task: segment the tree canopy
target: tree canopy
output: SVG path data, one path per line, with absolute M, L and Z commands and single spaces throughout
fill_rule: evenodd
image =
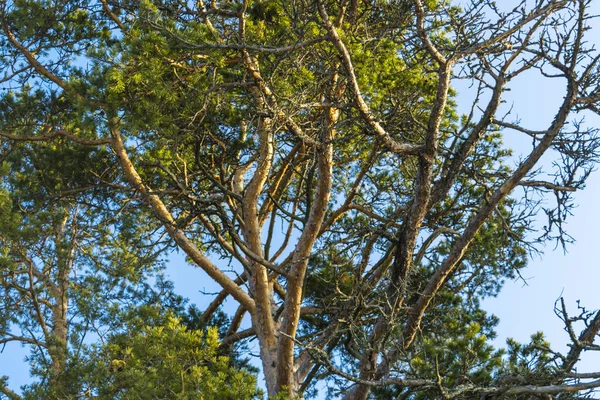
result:
M 514 398 L 583 396 L 600 385 L 600 373 L 577 374 L 580 353 L 599 349 L 600 313 L 569 314 L 564 301 L 556 307 L 572 340 L 568 354 L 559 354 L 537 333 L 527 345 L 510 340 L 505 350 L 491 346 L 497 319 L 481 308 L 481 299 L 498 294 L 505 280 L 517 277 L 531 255 L 547 242 L 569 243 L 564 223 L 574 207 L 572 193 L 583 188 L 599 157 L 598 130 L 584 121 L 600 107 L 600 56 L 595 47 L 591 0 L 524 0 L 510 7 L 493 1 L 407 0 L 211 0 L 0 0 L 0 156 L 1 288 L 0 343 L 15 341 L 34 346 L 33 371 L 52 390 L 47 397 L 142 398 L 151 391 L 160 398 L 189 398 L 203 392 L 206 398 L 250 398 L 259 395 L 238 347 L 255 339 L 267 394 L 272 398 L 311 397 L 317 382 L 328 382 L 331 398 Z M 181 301 L 161 275 L 163 262 L 175 248 L 221 287 L 193 324 L 182 325 Z M 516 78 L 524 76 L 558 84 L 564 92 L 549 126 L 537 130 L 520 123 L 517 112 L 502 105 Z M 137 325 L 131 311 L 154 305 L 165 315 L 148 325 Z M 102 385 L 81 386 L 90 367 L 106 377 Z M 504 143 L 505 134 L 522 138 L 524 153 L 518 156 Z M 472 101 L 455 90 L 459 82 L 467 82 L 474 94 Z M 237 310 L 228 318 L 219 313 L 225 301 L 236 302 Z M 84 344 L 87 332 L 97 332 L 101 344 Z M 1 392 L 10 399 L 22 398 L 4 382 Z M 238 382 L 227 392 L 223 382 Z M 539 227 L 541 210 L 548 222 Z

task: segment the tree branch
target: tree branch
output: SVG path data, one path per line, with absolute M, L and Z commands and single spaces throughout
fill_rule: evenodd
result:
M 135 169 L 125 149 L 120 133 L 117 128 L 117 121 L 113 120 L 111 123 L 110 131 L 113 138 L 112 147 L 118 158 L 122 169 L 130 184 L 144 196 L 144 200 L 150 207 L 154 213 L 162 223 L 166 230 L 187 255 L 226 291 L 248 310 L 251 314 L 255 312 L 255 302 L 236 283 L 213 264 L 186 236 L 183 232 L 178 229 L 175 221 L 170 213 L 164 204 L 156 194 L 151 194 L 149 189 L 143 182 L 140 176 Z
M 43 135 L 37 136 L 16 135 L 10 134 L 4 132 L 0 132 L 0 137 L 3 137 L 13 141 L 35 142 L 40 141 L 48 141 L 54 139 L 58 137 L 64 137 L 72 141 L 85 146 L 97 146 L 108 145 L 112 143 L 112 139 L 108 138 L 96 139 L 84 139 L 67 132 L 64 130 L 59 129 Z

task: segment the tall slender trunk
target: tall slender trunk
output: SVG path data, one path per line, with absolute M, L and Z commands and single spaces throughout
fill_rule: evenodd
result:
M 65 373 L 67 365 L 68 339 L 68 320 L 67 316 L 69 305 L 69 276 L 73 265 L 75 249 L 75 231 L 70 239 L 67 230 L 67 224 L 71 216 L 72 230 L 76 230 L 77 209 L 67 212 L 56 234 L 55 242 L 56 258 L 56 265 L 55 286 L 52 292 L 54 304 L 51 308 L 52 317 L 52 325 L 51 336 L 48 341 L 48 352 L 51 360 L 49 386 L 51 394 L 59 399 L 68 395 L 66 386 Z

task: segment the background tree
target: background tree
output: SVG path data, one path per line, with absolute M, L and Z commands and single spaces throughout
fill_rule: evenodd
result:
M 113 336 L 110 340 L 99 352 L 100 358 L 92 356 L 92 360 L 97 360 L 90 377 L 90 386 L 99 399 L 128 399 L 132 398 L 145 399 L 166 398 L 189 399 L 245 399 L 262 398 L 262 393 L 256 389 L 256 376 L 247 371 L 234 368 L 227 356 L 220 355 L 217 328 L 210 328 L 205 333 L 200 330 L 188 330 L 175 315 L 159 316 L 162 322 L 155 321 L 155 326 L 137 326 L 135 322 L 130 325 L 126 333 Z
M 15 144 L 3 148 L 3 169 L 0 187 L 3 224 L 0 230 L 2 253 L 0 260 L 3 299 L 0 305 L 0 343 L 16 342 L 31 348 L 30 362 L 32 375 L 38 377 L 46 398 L 62 398 L 73 397 L 80 392 L 81 386 L 77 376 L 82 373 L 83 351 L 93 338 L 101 338 L 120 324 L 119 313 L 126 308 L 161 301 L 169 304 L 169 299 L 159 299 L 171 290 L 160 275 L 162 257 L 156 248 L 151 226 L 136 229 L 132 222 L 139 218 L 126 197 L 107 192 L 90 171 L 80 167 L 95 165 L 101 170 L 107 167 L 100 160 L 107 155 L 81 146 L 66 146 L 61 141 L 33 148 L 28 144 Z M 31 384 L 28 389 L 38 391 L 37 385 Z M 5 385 L 2 391 L 10 393 Z
M 506 360 L 488 344 L 496 320 L 480 309 L 479 300 L 493 294 L 525 265 L 528 253 L 547 240 L 568 241 L 562 225 L 572 207 L 571 192 L 582 188 L 597 159 L 598 134 L 580 121 L 586 113 L 597 113 L 599 86 L 598 56 L 588 38 L 590 30 L 589 0 L 523 2 L 505 12 L 492 1 L 475 1 L 459 6 L 447 1 L 212 1 L 52 1 L 2 2 L 4 83 L 17 98 L 35 86 L 37 95 L 16 102 L 37 112 L 26 120 L 11 117 L 14 109 L 4 106 L 5 123 L 0 132 L 7 142 L 61 140 L 98 148 L 98 154 L 119 173 L 104 175 L 93 165 L 89 168 L 110 188 L 127 186 L 178 248 L 223 288 L 202 316 L 207 321 L 228 296 L 239 304 L 222 345 L 256 336 L 268 395 L 294 396 L 305 392 L 316 379 L 334 379 L 338 393 L 349 399 L 367 399 L 373 387 L 391 387 L 404 398 L 548 395 L 592 389 L 600 384 L 570 381 L 599 375 L 576 375 L 575 366 L 581 352 L 598 348 L 592 344 L 600 329 L 600 314 L 585 313 L 578 317 L 586 326 L 577 334 L 564 306 L 559 309 L 574 342 L 568 355 L 553 353 L 539 335 L 528 345 L 510 344 Z M 563 83 L 564 96 L 549 127 L 538 131 L 526 128 L 501 111 L 502 98 L 516 77 L 529 73 Z M 476 95 L 468 115 L 458 115 L 452 79 L 472 82 Z M 531 152 L 518 159 L 501 142 L 506 131 L 524 136 L 530 144 Z M 555 197 L 555 207 L 545 208 L 549 222 L 539 236 L 533 230 L 539 197 Z M 245 313 L 250 315 L 251 328 L 240 330 Z
M 189 378 L 180 390 L 182 398 L 202 394 L 207 398 L 251 398 L 255 393 L 255 378 L 246 362 L 231 351 L 233 365 L 242 370 L 229 366 L 228 352 L 218 348 L 217 331 L 210 331 L 205 342 L 206 324 L 217 325 L 226 322 L 219 311 L 208 322 L 196 317 L 193 308 L 185 310 L 185 301 L 171 291 L 173 286 L 162 277 L 162 246 L 157 247 L 156 225 L 147 224 L 138 228 L 135 223 L 143 218 L 133 199 L 122 191 L 106 190 L 106 185 L 91 172 L 91 165 L 98 170 L 109 171 L 103 163 L 107 153 L 81 146 L 67 146 L 60 141 L 32 148 L 29 144 L 18 143 L 3 148 L 3 168 L 1 185 L 3 222 L 0 232 L 3 298 L 0 316 L 0 344 L 19 343 L 31 349 L 29 361 L 33 381 L 24 387 L 22 396 L 10 389 L 5 377 L 0 392 L 12 399 L 72 399 L 84 397 L 116 398 L 133 394 L 164 397 L 155 392 L 172 393 L 161 381 L 180 373 Z M 142 381 L 134 378 L 143 372 L 139 366 L 132 369 L 132 378 L 127 374 L 114 375 L 111 365 L 115 351 L 127 352 L 128 336 L 140 334 L 135 356 L 137 361 L 164 357 L 172 361 Z M 162 346 L 160 354 L 141 353 L 147 335 L 158 342 L 173 339 L 169 346 Z M 240 383 L 228 392 L 218 379 L 230 379 Z M 129 389 L 127 383 L 109 386 L 115 377 L 141 385 Z M 192 351 L 186 359 L 178 353 L 203 346 L 207 349 Z M 182 318 L 191 329 L 187 332 L 177 318 Z M 194 373 L 186 374 L 195 365 Z

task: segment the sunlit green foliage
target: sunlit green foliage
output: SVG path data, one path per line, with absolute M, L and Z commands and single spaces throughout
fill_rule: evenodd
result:
M 105 348 L 101 349 L 101 359 L 95 367 L 92 386 L 100 399 L 153 399 L 157 398 L 186 399 L 257 399 L 260 393 L 256 387 L 256 377 L 248 372 L 233 368 L 228 357 L 219 355 L 219 343 L 216 328 L 210 328 L 205 332 L 188 330 L 175 316 L 170 316 L 159 326 L 145 326 L 110 338 Z

